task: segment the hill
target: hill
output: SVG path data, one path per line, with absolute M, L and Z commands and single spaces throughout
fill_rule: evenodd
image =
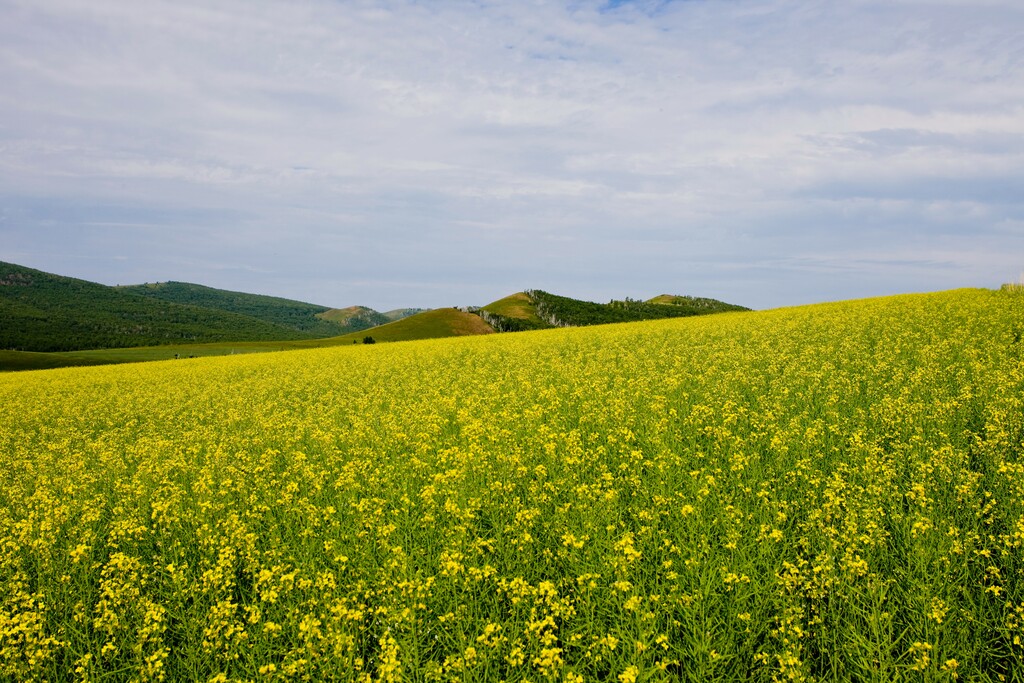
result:
M 535 300 L 526 292 L 518 292 L 480 308 L 476 312 L 491 326 L 496 330 L 503 332 L 522 331 L 534 329 L 545 329 L 553 326 L 538 317 Z
M 387 342 L 489 334 L 496 331 L 479 316 L 454 308 L 441 308 L 426 311 L 366 330 L 343 336 L 331 341 L 361 342 L 367 336 L 372 337 L 375 342 Z
M 242 314 L 157 299 L 86 281 L 57 275 L 0 261 L 0 349 L 43 352 L 96 348 L 113 348 L 186 342 L 212 342 L 238 339 L 253 340 L 283 340 L 309 338 L 312 334 Z
M 331 309 L 318 313 L 317 317 L 343 328 L 345 333 L 369 328 L 386 323 L 392 319 L 372 309 L 361 306 L 352 306 L 347 308 L 337 309 Z
M 417 308 L 401 308 L 380 313 L 390 321 L 397 320 L 430 310 L 431 309 Z
M 557 327 L 573 327 L 690 316 L 732 311 L 746 311 L 750 309 L 712 299 L 686 296 L 661 295 L 645 302 L 629 299 L 601 304 L 556 295 L 540 290 L 530 290 L 511 295 L 476 310 L 495 329 L 501 331 L 516 331 Z
M 167 282 L 116 287 L 120 291 L 154 299 L 244 315 L 314 336 L 324 337 L 337 335 L 360 328 L 347 326 L 332 319 L 323 317 L 324 313 L 333 310 L 328 307 L 276 297 L 224 290 L 196 284 L 171 281 Z
M 651 304 L 660 304 L 680 306 L 693 310 L 695 314 L 734 311 L 749 311 L 750 309 L 745 307 L 727 303 L 710 298 L 662 294 L 646 301 Z
M 711 299 L 663 295 L 646 302 L 627 300 L 600 304 L 554 295 L 537 289 L 516 293 L 480 308 L 427 310 L 408 307 L 382 313 L 360 305 L 340 309 L 281 298 L 219 289 L 177 281 L 113 287 L 52 274 L 8 263 L 0 263 L 0 350 L 0 370 L 19 370 L 321 347 L 357 343 L 369 335 L 376 341 L 399 341 L 635 321 L 746 309 Z

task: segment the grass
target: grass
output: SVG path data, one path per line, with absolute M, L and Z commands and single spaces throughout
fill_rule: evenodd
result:
M 0 371 L 16 371 L 50 369 L 56 368 L 105 364 L 110 361 L 97 359 L 91 360 L 87 358 L 76 358 L 67 354 L 55 353 L 11 351 L 0 350 Z
M 966 290 L 719 316 L 231 357 L 127 367 L 75 368 L 0 376 L 0 677 L 7 680 L 528 681 L 1021 681 L 1024 674 L 1024 355 L 1019 330 L 1024 298 L 1000 292 Z
M 524 292 L 519 292 L 482 307 L 482 311 L 509 318 L 524 320 L 537 325 L 544 325 L 543 321 L 537 316 L 535 305 L 528 295 Z

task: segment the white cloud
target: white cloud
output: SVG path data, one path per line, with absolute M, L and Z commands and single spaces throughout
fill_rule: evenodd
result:
M 831 298 L 860 295 L 884 281 L 897 290 L 995 283 L 1008 254 L 1024 253 L 1019 230 L 995 229 L 1024 221 L 1019 190 L 1024 182 L 1024 53 L 1018 47 L 1024 12 L 1016 3 L 763 1 L 626 3 L 604 11 L 606 2 L 447 2 L 310 0 L 292 3 L 257 2 L 0 0 L 0 121 L 0 191 L 7 258 L 24 256 L 27 264 L 105 281 L 127 280 L 95 245 L 109 249 L 105 223 L 154 223 L 187 238 L 163 249 L 118 227 L 119 255 L 154 268 L 144 279 L 190 279 L 234 289 L 278 287 L 274 293 L 342 305 L 366 303 L 383 307 L 483 302 L 523 276 L 558 282 L 569 295 L 594 296 L 613 289 L 716 293 L 757 307 L 812 300 L 826 287 Z M 917 235 L 987 236 L 981 252 L 951 246 L 950 269 L 903 270 L 886 265 L 919 247 Z M 863 267 L 773 272 L 762 264 L 806 257 L 825 264 L 850 263 L 866 234 L 895 256 Z M 55 244 L 51 228 L 55 206 L 76 237 Z M 721 274 L 745 262 L 760 280 L 740 283 Z M 417 290 L 409 272 L 421 281 L 425 299 L 405 299 Z M 636 245 L 662 239 L 660 254 Z M 460 266 L 473 260 L 492 264 L 481 271 Z M 692 277 L 670 264 L 690 262 Z M 224 265 L 208 277 L 200 264 Z M 252 268 L 274 274 L 247 280 Z M 390 283 L 373 293 L 361 283 Z

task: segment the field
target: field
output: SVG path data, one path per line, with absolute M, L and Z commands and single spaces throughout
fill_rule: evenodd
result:
M 597 327 L 103 367 L 0 375 L 0 678 L 14 680 L 411 681 L 1019 681 L 1024 680 L 1024 296 L 1014 292 L 961 291 Z
M 478 317 L 452 308 L 445 308 L 423 312 L 372 328 L 335 337 L 298 340 L 200 343 L 42 353 L 0 350 L 0 371 L 19 371 L 74 366 L 145 362 L 170 359 L 187 360 L 206 357 L 334 347 L 362 342 L 366 336 L 372 336 L 377 341 L 387 342 L 426 339 L 476 334 L 490 334 L 494 331 Z

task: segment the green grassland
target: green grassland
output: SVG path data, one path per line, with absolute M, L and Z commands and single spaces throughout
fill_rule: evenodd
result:
M 1013 292 L 963 290 L 753 312 L 587 327 L 160 363 L 8 373 L 0 381 L 0 678 L 6 680 L 393 681 L 613 681 L 820 681 L 1022 681 L 1024 662 L 1024 298 Z

